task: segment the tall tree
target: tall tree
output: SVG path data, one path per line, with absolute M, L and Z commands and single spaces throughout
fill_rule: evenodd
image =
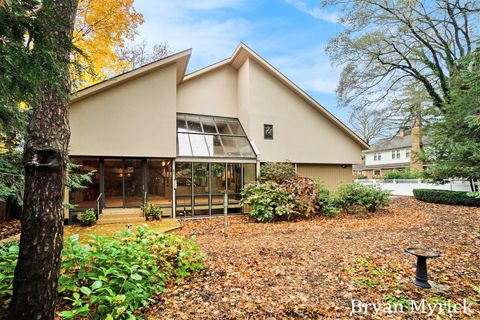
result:
M 73 40 L 76 50 L 73 57 L 76 67 L 72 69 L 72 81 L 73 89 L 78 89 L 104 80 L 111 76 L 116 75 L 129 66 L 129 62 L 118 58 L 118 50 L 123 47 L 128 40 L 132 40 L 137 33 L 137 27 L 144 22 L 143 16 L 134 9 L 134 0 L 79 0 L 78 8 L 76 18 Z
M 124 68 L 120 70 L 119 69 L 120 73 L 126 72 L 163 58 L 167 56 L 171 53 L 171 49 L 169 47 L 166 43 L 159 43 L 154 45 L 150 51 L 148 48 L 148 44 L 146 40 L 144 40 L 139 43 L 127 45 L 123 47 L 118 48 L 117 52 L 118 58 L 122 61 L 126 62 Z
M 68 107 L 70 86 L 69 73 L 69 63 L 72 44 L 72 35 L 77 5 L 77 0 L 50 0 L 32 1 L 13 1 L 17 4 L 36 4 L 31 13 L 26 17 L 27 25 L 21 25 L 20 34 L 28 39 L 26 48 L 28 61 L 37 67 L 38 74 L 32 75 L 38 78 L 39 99 L 31 104 L 33 113 L 29 123 L 24 151 L 25 188 L 20 245 L 20 250 L 13 283 L 13 292 L 8 319 L 54 319 L 59 274 L 63 241 L 63 228 L 64 210 L 63 203 L 68 145 L 70 133 L 68 122 Z M 22 40 L 15 42 L 7 42 L 6 45 L 23 45 Z M 38 90 L 27 86 L 27 90 Z M 12 30 L 19 26 L 11 25 Z
M 459 61 L 463 66 L 462 71 L 451 79 L 451 99 L 443 105 L 444 113 L 439 121 L 434 122 L 427 127 L 428 132 L 433 140 L 425 150 L 427 160 L 435 164 L 429 170 L 430 175 L 437 179 L 460 178 L 469 179 L 473 182 L 480 181 L 480 61 L 480 49 Z
M 404 87 L 406 83 L 414 82 L 418 85 L 423 86 L 434 106 L 443 111 L 444 102 L 449 100 L 449 77 L 459 73 L 462 67 L 457 61 L 472 52 L 478 45 L 479 38 L 478 29 L 480 22 L 480 5 L 478 1 L 446 0 L 354 0 L 350 1 L 336 0 L 323 0 L 324 5 L 338 5 L 343 12 L 340 21 L 345 29 L 328 43 L 327 51 L 333 63 L 344 66 L 337 91 L 340 105 L 358 108 L 380 104 L 388 105 L 388 99 Z
M 388 119 L 382 111 L 362 109 L 352 113 L 349 120 L 353 130 L 368 144 L 369 144 L 380 138 L 387 136 L 389 132 L 388 127 Z

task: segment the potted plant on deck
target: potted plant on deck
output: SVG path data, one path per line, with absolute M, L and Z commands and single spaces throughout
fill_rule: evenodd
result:
M 142 205 L 142 210 L 144 214 L 144 215 L 148 221 L 159 220 L 161 219 L 162 212 L 161 208 L 154 206 L 156 205 L 145 203 L 146 204 Z

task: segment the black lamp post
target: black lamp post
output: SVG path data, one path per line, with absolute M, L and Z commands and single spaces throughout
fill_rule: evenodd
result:
M 428 282 L 427 264 L 426 261 L 429 258 L 435 258 L 440 257 L 440 253 L 436 251 L 428 249 L 422 248 L 408 248 L 404 251 L 417 257 L 416 277 L 413 283 L 418 286 L 424 288 L 431 288 L 431 286 Z

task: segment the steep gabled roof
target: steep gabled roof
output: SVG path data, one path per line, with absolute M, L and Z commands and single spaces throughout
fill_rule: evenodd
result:
M 80 90 L 72 94 L 71 98 L 71 102 L 75 102 L 83 99 L 87 97 L 103 91 L 120 84 L 134 79 L 152 72 L 175 63 L 177 64 L 177 84 L 183 80 L 192 50 L 188 49 L 161 59 L 124 73 Z
M 248 58 L 250 58 L 261 66 L 277 79 L 291 90 L 326 118 L 338 127 L 364 149 L 368 149 L 369 145 L 319 103 L 269 63 L 263 58 L 243 43 L 240 43 L 230 58 L 226 59 L 214 64 L 186 75 L 183 82 L 193 79 L 225 65 L 229 65 L 238 70 Z
M 369 149 L 368 144 L 359 137 L 355 133 L 332 114 L 293 82 L 280 72 L 264 59 L 243 43 L 240 43 L 233 53 L 231 57 L 209 66 L 193 72 L 187 75 L 185 73 L 192 50 L 190 49 L 180 52 L 143 66 L 73 93 L 71 97 L 71 103 L 78 101 L 95 94 L 103 91 L 127 81 L 129 81 L 174 63 L 177 63 L 177 83 L 188 81 L 211 71 L 226 65 L 230 65 L 237 70 L 242 66 L 247 59 L 251 59 L 257 63 L 273 76 L 295 93 L 309 105 L 322 114 L 323 116 L 334 124 L 351 138 L 364 149 Z

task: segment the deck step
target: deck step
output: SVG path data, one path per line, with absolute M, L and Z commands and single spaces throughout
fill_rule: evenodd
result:
M 97 222 L 97 224 L 117 224 L 121 223 L 125 224 L 132 223 L 145 222 L 145 218 L 143 216 L 141 217 L 116 217 L 110 218 L 104 219 L 106 218 L 100 218 Z
M 103 209 L 102 211 L 102 215 L 115 215 L 136 214 L 143 215 L 143 213 L 141 209 L 139 208 L 113 208 L 109 209 Z
M 111 209 L 104 209 L 99 217 L 98 224 L 105 224 L 126 223 L 132 223 L 141 222 L 145 221 L 142 210 L 139 208 L 113 208 Z
M 118 218 L 139 217 L 144 217 L 143 214 L 144 213 L 101 213 L 99 218 L 102 219 Z

